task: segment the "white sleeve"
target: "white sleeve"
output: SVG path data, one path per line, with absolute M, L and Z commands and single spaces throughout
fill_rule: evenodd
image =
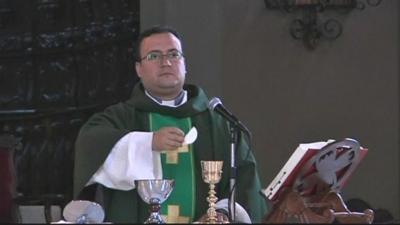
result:
M 109 188 L 121 190 L 130 190 L 135 188 L 134 180 L 145 179 L 162 179 L 162 174 L 160 153 L 156 151 L 152 151 L 152 144 L 153 132 L 130 132 L 120 139 L 114 146 L 107 157 L 104 163 L 91 178 L 87 185 L 94 183 L 99 183 Z

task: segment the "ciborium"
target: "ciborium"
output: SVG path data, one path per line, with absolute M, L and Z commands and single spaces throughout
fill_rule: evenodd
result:
M 144 202 L 150 205 L 150 210 L 149 208 L 150 215 L 148 219 L 143 223 L 148 224 L 154 223 L 161 224 L 165 223 L 160 214 L 161 205 L 169 196 L 173 189 L 175 182 L 174 180 L 164 179 L 146 179 L 142 180 L 136 180 L 135 182 L 137 189 L 138 193 Z
M 207 211 L 207 216 L 206 223 L 221 223 L 224 221 L 218 221 L 217 219 L 217 215 L 215 207 L 215 203 L 216 203 L 218 199 L 216 196 L 215 185 L 219 182 L 221 178 L 222 172 L 223 161 L 201 161 L 202 174 L 202 178 L 204 182 L 209 184 L 209 189 L 207 200 L 209 204 L 209 207 Z

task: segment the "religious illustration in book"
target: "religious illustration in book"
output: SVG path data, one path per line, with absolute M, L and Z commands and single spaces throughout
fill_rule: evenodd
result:
M 350 139 L 346 139 L 344 140 L 328 144 L 324 147 L 302 167 L 294 183 L 294 187 L 302 196 L 313 195 L 324 191 L 328 188 L 332 191 L 338 192 L 345 184 L 360 160 L 360 145 L 356 140 Z
M 328 190 L 338 192 L 344 187 L 358 165 L 366 155 L 367 149 L 360 146 L 359 142 L 351 138 L 347 138 L 339 141 L 330 140 L 326 142 L 319 142 L 304 144 L 300 144 L 275 178 L 266 189 L 263 190 L 263 194 L 270 200 L 276 200 L 280 192 L 283 188 L 291 188 L 304 197 L 312 196 L 324 192 Z

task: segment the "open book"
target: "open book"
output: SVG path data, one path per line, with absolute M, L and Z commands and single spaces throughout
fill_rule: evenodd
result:
M 280 191 L 284 188 L 292 188 L 298 192 L 303 196 L 310 196 L 324 190 L 328 187 L 333 191 L 338 192 L 344 187 L 351 175 L 367 153 L 368 149 L 361 147 L 359 143 L 353 139 L 347 138 L 341 141 L 329 140 L 325 142 L 317 142 L 304 144 L 300 144 L 280 171 L 270 184 L 261 192 L 270 200 L 275 201 L 279 196 Z

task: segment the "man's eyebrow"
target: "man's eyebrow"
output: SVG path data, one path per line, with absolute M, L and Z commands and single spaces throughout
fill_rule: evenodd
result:
M 171 48 L 173 49 L 168 49 L 167 52 L 177 51 L 181 51 L 175 48 Z M 162 53 L 162 51 L 160 50 L 154 49 L 156 50 L 152 50 L 147 53 L 155 52 L 159 52 Z
M 175 48 L 171 48 L 173 49 L 170 49 L 166 52 L 177 51 L 182 51 Z
M 152 51 L 148 51 L 147 55 L 148 53 L 152 53 L 157 52 L 162 53 L 162 51 L 160 50 L 150 50 Z

